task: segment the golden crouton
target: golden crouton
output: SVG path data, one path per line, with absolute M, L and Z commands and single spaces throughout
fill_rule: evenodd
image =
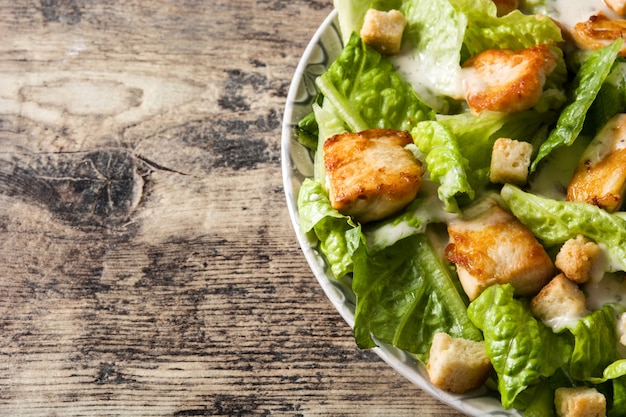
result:
M 534 315 L 543 321 L 547 326 L 558 329 L 583 317 L 587 312 L 585 304 L 586 299 L 584 294 L 580 289 L 577 284 L 566 278 L 564 274 L 559 274 L 543 287 L 537 295 L 531 300 L 531 309 Z
M 407 23 L 405 16 L 400 12 L 396 10 L 392 10 L 388 12 L 381 11 L 374 9 L 369 9 L 366 13 L 360 35 L 363 41 L 373 47 L 381 53 L 390 55 L 396 54 L 400 51 L 403 32 Z
M 491 49 L 482 52 L 468 59 L 463 66 L 463 81 L 466 92 L 466 99 L 472 112 L 476 114 L 486 110 L 510 114 L 528 109 L 537 104 L 541 97 L 546 78 L 556 67 L 558 58 L 555 52 L 547 45 L 537 45 L 519 51 Z
M 441 389 L 457 393 L 462 393 L 480 386 L 486 381 L 492 370 L 492 365 L 486 353 L 484 342 L 473 341 L 459 338 L 454 338 L 445 333 L 436 333 L 433 339 L 430 351 L 430 355 L 427 365 L 427 373 L 432 384 Z
M 587 202 L 612 212 L 618 209 L 622 203 L 626 186 L 626 114 L 619 114 L 611 118 L 608 122 L 596 136 L 585 151 L 570 183 L 567 192 L 567 199 L 571 201 Z
M 520 185 L 524 185 L 527 180 L 530 163 L 533 150 L 533 146 L 529 142 L 518 141 L 507 138 L 498 138 L 493 146 L 490 173 L 490 181 L 494 183 L 510 183 Z
M 598 392 L 595 388 L 587 387 L 577 387 L 573 388 L 558 388 L 555 393 L 555 404 L 557 417 L 606 417 L 606 399 L 604 395 Z
M 528 229 L 512 215 L 495 203 L 479 215 L 465 220 L 452 221 L 448 226 L 450 241 L 445 251 L 447 259 L 455 264 L 460 281 L 470 300 L 475 299 L 483 290 L 492 285 L 510 283 L 515 289 L 517 295 L 535 295 L 553 275 L 554 265 L 542 246 Z
M 519 0 L 493 0 L 497 8 L 497 16 L 501 17 L 515 10 L 519 7 Z
M 413 142 L 411 135 L 407 132 L 383 129 L 374 129 L 356 133 L 348 132 L 333 136 L 324 142 L 324 162 L 327 175 L 331 205 L 341 213 L 352 216 L 356 221 L 363 223 L 381 219 L 399 211 L 414 199 L 421 185 L 424 171 L 421 164 L 405 146 Z
M 622 16 L 626 15 L 626 0 L 604 0 L 604 3 L 612 10 L 616 13 Z
M 575 239 L 570 239 L 563 244 L 555 260 L 555 266 L 560 270 L 571 280 L 578 283 L 586 283 L 592 276 L 594 263 L 602 253 L 599 245 L 586 239 L 582 235 L 578 235 Z
M 577 23 L 570 32 L 572 37 L 579 48 L 591 50 L 597 50 L 602 48 L 611 44 L 620 37 L 626 38 L 626 20 L 618 19 L 611 19 L 603 14 L 592 15 L 587 21 Z M 626 57 L 626 41 L 619 52 L 622 57 Z

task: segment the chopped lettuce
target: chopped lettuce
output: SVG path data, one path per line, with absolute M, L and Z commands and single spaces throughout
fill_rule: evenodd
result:
M 417 234 L 401 240 L 395 244 L 373 255 L 369 254 L 365 242 L 360 244 L 354 255 L 353 289 L 357 298 L 354 331 L 357 344 L 362 348 L 370 348 L 377 345 L 374 338 L 380 342 L 387 343 L 415 354 L 424 362 L 427 360 L 430 347 L 434 333 L 445 332 L 453 336 L 474 340 L 481 340 L 481 333 L 470 321 L 467 315 L 465 302 L 454 283 L 453 272 L 445 265 L 425 234 Z
M 602 86 L 588 112 L 583 129 L 583 133 L 592 138 L 608 121 L 613 115 L 626 111 L 626 62 L 620 61 L 615 63 L 609 74 L 606 78 Z
M 300 223 L 301 231 L 306 234 L 313 232 L 319 241 L 319 248 L 326 258 L 334 277 L 338 279 L 353 271 L 353 264 L 346 232 L 355 227 L 349 217 L 343 215 L 333 208 L 321 184 L 316 181 L 306 178 L 303 183 L 299 192 L 297 204 L 300 217 Z
M 490 0 L 449 0 L 457 11 L 466 15 L 469 22 L 465 33 L 464 46 L 469 57 L 490 48 L 517 50 L 540 44 L 551 44 L 562 41 L 561 30 L 549 16 L 524 15 L 519 10 L 502 17 L 496 17 L 496 8 L 494 2 Z
M 571 354 L 571 340 L 568 334 L 555 334 L 533 316 L 527 301 L 514 298 L 514 288 L 509 284 L 505 285 L 495 285 L 488 288 L 469 305 L 468 314 L 473 323 L 483 331 L 487 353 L 498 376 L 498 388 L 503 406 L 507 408 L 511 407 L 519 394 L 529 386 L 538 383 L 542 377 L 547 377 L 566 364 Z
M 614 362 L 617 358 L 616 348 L 618 341 L 615 321 L 613 309 L 609 306 L 605 306 L 603 309 L 597 310 L 586 316 L 578 321 L 576 326 L 571 329 L 575 337 L 575 346 L 571 356 L 569 367 L 569 372 L 573 379 L 580 381 L 591 381 L 595 377 L 600 377 L 607 366 Z
M 344 48 L 341 54 L 325 73 L 317 78 L 317 85 L 325 100 L 329 101 L 337 111 L 337 115 L 351 131 L 360 131 L 376 128 L 386 128 L 409 131 L 418 121 L 434 119 L 434 112 L 419 99 L 412 87 L 394 68 L 390 60 L 363 42 L 355 33 Z
M 611 214 L 600 208 L 590 204 L 579 202 L 559 201 L 525 192 L 517 187 L 507 184 L 501 189 L 501 196 L 515 216 L 524 224 L 545 244 L 549 246 L 560 244 L 580 234 L 598 243 L 603 245 L 610 258 L 611 268 L 626 271 L 626 220 L 617 214 Z
M 468 180 L 469 163 L 460 152 L 458 143 L 455 136 L 447 126 L 435 121 L 426 121 L 417 124 L 416 128 L 411 131 L 416 145 L 425 157 L 431 180 L 439 182 L 438 194 L 440 199 L 445 205 L 447 212 L 459 212 L 457 197 L 468 197 L 471 201 L 476 195 Z
M 571 101 L 561 113 L 556 125 L 545 142 L 540 147 L 537 155 L 531 165 L 531 171 L 535 171 L 540 161 L 554 150 L 566 146 L 570 146 L 577 138 L 583 127 L 587 112 L 595 99 L 611 69 L 623 42 L 621 38 L 612 44 L 590 55 L 578 72 L 574 81 L 573 97 Z
M 326 139 L 338 134 L 345 132 L 347 130 L 342 120 L 337 115 L 336 109 L 328 100 L 324 100 L 322 104 L 313 103 L 313 113 L 317 121 L 318 131 L 318 137 L 316 143 L 317 148 L 314 159 L 314 179 L 320 183 L 324 187 L 326 183 L 326 171 L 324 163 L 324 144 Z
M 477 116 L 470 113 L 463 113 L 455 115 L 440 115 L 437 119 L 440 123 L 444 124 L 456 138 L 461 155 L 468 161 L 470 170 L 466 173 L 474 189 L 487 184 L 493 144 L 499 137 L 509 137 L 534 143 L 543 139 L 542 134 L 547 126 L 554 121 L 556 115 L 552 112 L 546 112 L 540 113 L 534 110 L 528 110 L 510 115 L 492 112 L 484 112 Z

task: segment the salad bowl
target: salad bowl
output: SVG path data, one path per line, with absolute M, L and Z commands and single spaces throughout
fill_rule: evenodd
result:
M 316 279 L 328 298 L 350 328 L 354 326 L 355 298 L 348 279 L 340 280 L 335 279 L 327 268 L 324 259 L 316 247 L 317 243 L 301 231 L 297 205 L 298 191 L 305 178 L 313 176 L 313 159 L 309 150 L 298 142 L 294 133 L 299 121 L 310 112 L 311 106 L 318 93 L 314 80 L 324 72 L 341 52 L 343 46 L 336 9 L 325 20 L 318 29 L 309 43 L 297 67 L 290 86 L 283 118 L 281 146 L 282 174 L 288 209 L 292 224 L 302 251 Z M 446 404 L 471 416 L 522 416 L 515 409 L 505 410 L 500 403 L 498 393 L 484 387 L 462 395 L 458 395 L 443 391 L 432 385 L 427 378 L 425 367 L 409 354 L 389 345 L 380 343 L 372 350 L 396 371 L 422 390 Z

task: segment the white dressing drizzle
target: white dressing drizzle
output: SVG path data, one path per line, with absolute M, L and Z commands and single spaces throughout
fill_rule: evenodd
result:
M 603 1 L 599 0 L 547 0 L 546 13 L 558 21 L 564 27 L 568 29 L 572 28 L 576 23 L 588 20 L 590 16 L 601 12 L 610 17 L 618 17 L 612 10 L 607 7 Z

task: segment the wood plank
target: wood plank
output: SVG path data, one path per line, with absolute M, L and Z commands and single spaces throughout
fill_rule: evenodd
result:
M 289 81 L 304 47 L 332 6 L 332 1 L 236 0 L 231 1 L 45 0 L 0 3 L 0 207 L 0 415 L 30 416 L 367 415 L 461 416 L 420 391 L 373 354 L 356 349 L 351 333 L 315 281 L 297 245 L 285 205 L 280 168 L 280 127 Z

